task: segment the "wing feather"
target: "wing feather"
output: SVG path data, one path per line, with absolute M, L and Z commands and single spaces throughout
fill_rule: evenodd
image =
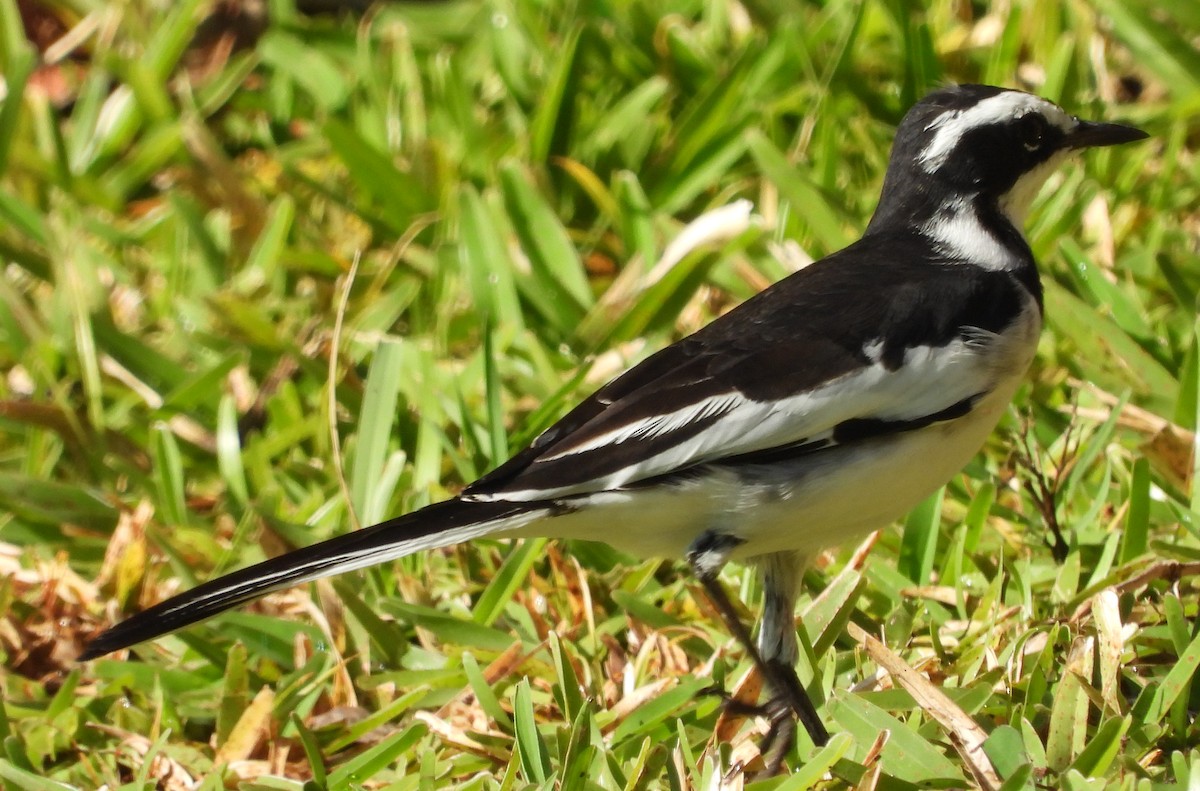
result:
M 1029 306 L 1031 297 L 1015 279 L 1004 273 L 953 266 L 898 264 L 884 270 L 855 246 L 805 269 L 696 333 L 654 355 L 599 390 L 512 459 L 471 486 L 464 494 L 475 499 L 535 500 L 610 489 L 724 459 L 756 457 L 788 448 L 812 449 L 959 417 L 995 384 L 997 372 L 989 356 L 993 340 Z M 901 254 L 899 260 L 920 260 Z

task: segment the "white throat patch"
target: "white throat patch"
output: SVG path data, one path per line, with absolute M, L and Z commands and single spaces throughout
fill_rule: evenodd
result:
M 923 234 L 937 243 L 947 255 L 992 270 L 1006 270 L 1014 268 L 1021 263 L 1021 259 L 1016 255 L 981 222 L 976 212 L 974 197 L 964 200 L 960 199 L 946 202 L 920 230 Z
M 966 109 L 943 113 L 927 126 L 926 131 L 935 131 L 932 141 L 919 153 L 918 161 L 927 173 L 936 172 L 947 160 L 964 135 L 973 129 L 1021 117 L 1029 113 L 1039 113 L 1051 124 L 1066 132 L 1071 130 L 1077 122 L 1055 104 L 1039 97 L 1018 91 L 1006 91 L 984 100 Z
M 1010 189 L 999 200 L 999 208 L 1019 231 L 1021 230 L 1030 207 L 1045 182 L 1070 154 L 1070 150 L 1063 150 L 1054 153 L 1044 162 L 1020 177 Z

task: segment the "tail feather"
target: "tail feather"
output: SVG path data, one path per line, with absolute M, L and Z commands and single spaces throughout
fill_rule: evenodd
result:
M 282 588 L 392 560 L 409 554 L 523 526 L 547 512 L 547 504 L 524 502 L 478 502 L 454 499 L 366 528 L 273 558 L 209 581 L 158 604 L 114 626 L 91 641 L 79 659 L 91 659 L 176 630 Z

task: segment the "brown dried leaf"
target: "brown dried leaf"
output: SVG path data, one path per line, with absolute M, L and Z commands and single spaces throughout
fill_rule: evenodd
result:
M 1173 582 L 1186 578 L 1200 575 L 1200 561 L 1184 562 L 1168 560 L 1159 560 L 1152 563 L 1140 572 L 1111 587 L 1117 594 L 1136 590 L 1153 581 L 1161 579 Z M 1071 614 L 1070 621 L 1077 623 L 1091 613 L 1094 599 L 1088 598 Z
M 681 745 L 677 742 L 671 753 L 671 759 L 675 768 L 675 776 L 682 781 L 681 786 L 682 791 L 696 791 L 695 787 L 692 781 L 692 767 L 690 767 Z
M 0 578 L 4 579 L 13 595 L 30 603 L 30 610 L 10 609 L 0 621 L 0 643 L 8 654 L 7 667 L 14 672 L 56 688 L 64 674 L 73 668 L 82 645 L 97 628 L 90 612 L 97 598 L 97 588 L 70 569 L 65 553 L 59 553 L 50 561 L 34 557 L 31 562 L 20 548 L 0 543 Z
M 1084 389 L 1106 406 L 1096 409 L 1078 408 L 1077 416 L 1104 423 L 1111 416 L 1113 407 L 1122 406 L 1118 419 L 1118 425 L 1151 437 L 1141 448 L 1153 467 L 1174 486 L 1185 491 L 1190 490 L 1196 443 L 1196 434 L 1154 413 L 1133 404 L 1121 404 L 1119 398 L 1090 383 L 1074 380 L 1068 380 L 1073 387 Z
M 219 74 L 234 53 L 252 48 L 266 29 L 268 21 L 265 3 L 260 0 L 224 0 L 215 4 L 198 28 L 184 55 L 183 60 L 191 82 L 202 83 Z
M 750 667 L 733 686 L 729 693 L 729 699 L 735 704 L 744 704 L 748 706 L 754 706 L 760 698 L 764 686 L 762 677 L 755 667 Z M 728 706 L 721 711 L 714 729 L 714 739 L 719 743 L 731 742 L 748 716 L 739 710 L 741 705 Z
M 624 647 L 610 634 L 601 634 L 600 639 L 606 649 L 603 664 L 605 681 L 603 686 L 604 692 L 604 700 L 606 708 L 611 708 L 619 698 L 625 683 L 626 673 L 629 668 L 629 662 Z
M 1171 485 L 1183 491 L 1190 491 L 1193 482 L 1192 478 L 1196 440 L 1195 433 L 1171 424 L 1165 424 L 1142 447 L 1142 451 L 1153 467 L 1169 481 Z
M 225 743 L 219 747 L 214 758 L 215 763 L 227 763 L 250 758 L 268 736 L 274 699 L 274 692 L 269 686 L 263 686 L 251 702 L 232 729 Z
M 156 750 L 151 760 L 147 779 L 158 781 L 155 788 L 165 791 L 190 791 L 196 786 L 197 780 L 193 778 L 185 767 L 173 760 L 161 750 Z M 141 769 L 145 764 L 145 759 L 153 747 L 153 742 L 147 737 L 105 724 L 89 723 L 92 728 L 120 739 L 119 749 L 131 758 L 130 766 L 136 771 Z
M 336 706 L 326 711 L 310 716 L 306 723 L 307 727 L 314 730 L 326 728 L 337 725 L 343 725 L 350 726 L 369 716 L 370 712 L 361 706 Z
M 890 738 L 890 730 L 885 730 L 880 732 L 861 762 L 865 766 L 869 767 L 878 762 L 880 757 Z

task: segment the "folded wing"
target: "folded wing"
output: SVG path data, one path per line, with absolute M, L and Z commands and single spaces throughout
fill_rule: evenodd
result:
M 960 417 L 996 383 L 992 340 L 1010 326 L 1031 301 L 1009 274 L 947 265 L 896 266 L 882 272 L 864 266 L 851 247 L 780 284 L 691 336 L 647 359 L 594 394 L 509 461 L 468 488 L 464 496 L 479 500 L 541 500 L 615 488 L 704 464 L 796 447 L 820 448 Z

